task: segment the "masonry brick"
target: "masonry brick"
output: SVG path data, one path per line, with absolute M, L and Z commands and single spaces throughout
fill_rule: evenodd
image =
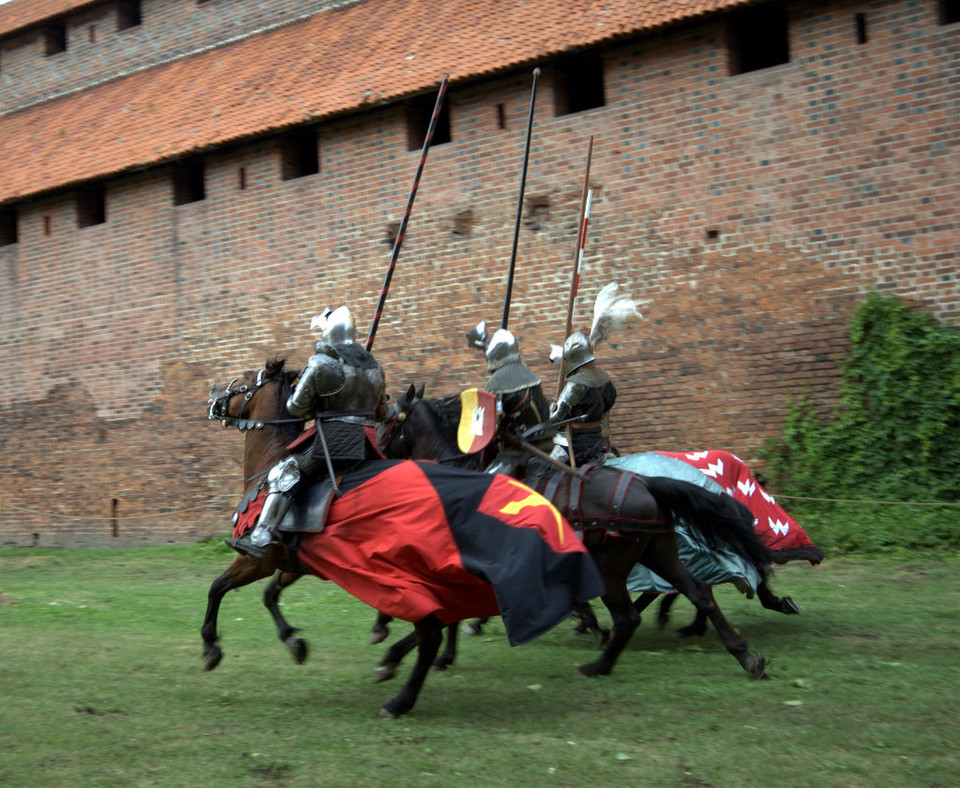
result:
M 554 394 L 558 372 L 547 362 L 548 344 L 563 340 L 587 142 L 595 137 L 591 184 L 596 189 L 574 325 L 586 328 L 596 292 L 614 279 L 638 300 L 645 319 L 599 348 L 598 359 L 619 385 L 612 425 L 621 450 L 723 448 L 754 464 L 766 439 L 779 433 L 788 404 L 809 391 L 824 414 L 835 402 L 850 315 L 871 289 L 899 296 L 950 325 L 960 325 L 957 165 L 960 145 L 960 25 L 939 26 L 934 2 L 883 0 L 867 8 L 869 41 L 858 45 L 849 2 L 790 2 L 791 62 L 730 77 L 724 16 L 709 16 L 647 34 L 603 42 L 605 106 L 557 117 L 550 53 L 543 60 L 510 320 L 525 359 Z M 0 545 L 128 545 L 188 542 L 225 532 L 242 485 L 241 436 L 205 420 L 208 387 L 280 355 L 301 366 L 311 351 L 310 318 L 325 306 L 350 305 L 365 337 L 419 156 L 409 145 L 403 103 L 390 101 L 319 123 L 319 173 L 283 181 L 280 134 L 263 134 L 203 150 L 206 199 L 174 206 L 170 161 L 113 173 L 105 178 L 106 222 L 79 229 L 73 183 L 17 201 L 18 242 L 0 246 L 0 414 L 5 450 L 0 465 L 9 481 L 0 497 Z M 465 346 L 464 333 L 482 318 L 496 326 L 502 312 L 529 101 L 530 68 L 492 69 L 450 87 L 452 142 L 431 149 L 374 348 L 394 395 L 413 382 L 440 396 L 484 382 L 483 356 Z M 113 11 L 92 4 L 67 19 L 71 38 L 59 71 L 24 36 L 0 39 L 4 107 L 43 100 L 59 90 L 100 91 L 96 83 L 141 61 L 150 41 L 176 53 L 225 41 L 234 25 L 246 36 L 309 5 L 277 1 L 195 5 L 182 0 L 144 2 L 141 29 L 123 32 L 136 46 L 89 40 L 89 26 L 108 30 Z M 93 64 L 96 42 L 109 49 Z

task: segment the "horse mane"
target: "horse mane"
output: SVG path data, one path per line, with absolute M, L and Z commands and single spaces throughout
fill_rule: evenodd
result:
M 461 409 L 460 395 L 454 394 L 446 397 L 424 400 L 432 409 L 439 422 L 443 437 L 448 438 L 456 435 L 459 426 Z

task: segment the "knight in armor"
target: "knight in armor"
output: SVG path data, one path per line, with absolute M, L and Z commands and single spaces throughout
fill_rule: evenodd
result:
M 266 555 L 270 544 L 275 541 L 278 526 L 290 507 L 294 493 L 299 485 L 339 475 L 372 456 L 366 428 L 375 426 L 381 415 L 385 396 L 385 377 L 380 365 L 367 350 L 354 342 L 355 335 L 354 318 L 345 306 L 326 311 L 312 320 L 311 328 L 320 330 L 320 339 L 286 404 L 287 410 L 294 416 L 315 421 L 316 434 L 310 447 L 301 454 L 287 457 L 270 469 L 265 480 L 267 491 L 262 510 L 254 529 L 239 539 L 228 539 L 227 543 L 238 551 L 259 559 Z
M 498 432 L 522 439 L 539 448 L 549 451 L 554 432 L 549 424 L 549 406 L 542 389 L 540 378 L 521 361 L 517 340 L 511 332 L 500 328 L 486 342 L 485 327 L 482 323 L 468 335 L 476 347 L 485 346 L 485 356 L 490 377 L 483 388 L 496 396 L 499 419 Z M 486 470 L 491 473 L 517 474 L 529 458 L 528 454 L 516 446 L 503 445 L 495 460 Z
M 616 388 L 609 376 L 596 364 L 591 344 L 584 334 L 577 331 L 568 337 L 563 346 L 561 365 L 565 383 L 557 399 L 551 406 L 550 421 L 559 428 L 552 454 L 558 460 L 576 465 L 602 461 L 609 456 L 617 456 L 618 452 L 613 447 L 610 440 L 609 413 L 616 401 Z
M 629 319 L 642 317 L 636 308 L 636 303 L 625 294 L 621 293 L 617 282 L 611 282 L 598 293 L 595 301 L 593 319 L 589 335 L 579 332 L 570 333 L 562 347 L 552 346 L 551 360 L 562 359 L 563 387 L 550 412 L 551 423 L 557 428 L 552 457 L 575 466 L 619 455 L 610 442 L 609 412 L 616 401 L 616 388 L 609 377 L 595 362 L 595 348 L 615 331 L 627 327 Z

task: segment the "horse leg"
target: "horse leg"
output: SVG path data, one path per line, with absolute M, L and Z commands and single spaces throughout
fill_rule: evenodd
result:
M 278 571 L 270 582 L 264 592 L 263 600 L 272 617 L 277 628 L 279 638 L 287 647 L 296 662 L 300 665 L 306 661 L 308 654 L 308 647 L 306 641 L 293 635 L 300 629 L 290 625 L 283 616 L 279 606 L 279 597 L 282 589 L 289 587 L 303 575 L 290 572 Z
M 392 679 L 395 675 L 400 662 L 416 645 L 416 630 L 390 646 L 382 661 L 376 666 L 374 673 L 374 683 L 379 683 Z
M 441 671 L 453 664 L 456 656 L 458 633 L 458 624 L 454 623 L 446 627 L 446 644 L 444 650 L 435 660 L 432 666 L 432 671 Z
M 774 595 L 767 583 L 766 578 L 759 583 L 757 590 L 757 595 L 760 602 L 764 608 L 787 614 L 800 614 L 800 607 L 789 597 L 780 598 Z
M 765 678 L 765 659 L 761 654 L 749 652 L 747 641 L 736 632 L 725 618 L 717 605 L 710 586 L 693 576 L 676 555 L 676 547 L 674 538 L 672 551 L 667 544 L 659 545 L 654 557 L 644 556 L 644 564 L 659 575 L 685 595 L 694 605 L 699 613 L 708 617 L 713 624 L 728 652 L 734 656 L 746 672 L 753 678 Z M 648 557 L 651 563 L 647 563 Z
M 467 636 L 477 636 L 481 634 L 483 626 L 489 621 L 489 617 L 482 617 L 463 624 L 462 633 Z
M 201 632 L 204 643 L 203 656 L 206 671 L 214 669 L 222 659 L 223 654 L 218 642 L 217 621 L 220 604 L 225 594 L 229 591 L 249 584 L 272 574 L 279 563 L 279 554 L 274 550 L 264 559 L 260 561 L 241 555 L 236 557 L 228 569 L 212 582 L 208 595 L 208 602 Z
M 577 635 L 590 631 L 593 635 L 598 645 L 603 645 L 608 642 L 610 635 L 610 631 L 600 626 L 591 606 L 588 602 L 576 604 L 574 611 L 579 618 L 579 622 L 570 634 Z
M 640 615 L 645 610 L 660 596 L 660 592 L 654 591 L 645 591 L 633 602 L 636 612 Z M 661 604 L 661 612 L 658 616 L 658 628 L 662 629 L 662 625 L 660 622 L 660 618 L 663 614 L 663 604 Z
M 706 631 L 707 618 L 704 612 L 697 609 L 695 615 L 694 621 L 688 625 L 677 630 L 676 635 L 683 638 L 687 637 L 702 636 Z M 665 629 L 669 621 L 669 610 L 680 594 L 667 594 L 662 601 L 658 613 L 658 627 L 661 631 Z
M 639 624 L 640 617 L 635 608 L 626 587 L 627 578 L 640 553 L 641 545 L 649 537 L 641 536 L 636 538 L 608 536 L 600 532 L 594 531 L 585 533 L 584 543 L 593 557 L 604 578 L 607 594 L 601 598 L 612 618 L 612 634 L 599 658 L 593 662 L 580 666 L 579 673 L 588 676 L 608 675 Z
M 388 624 L 393 621 L 393 617 L 380 612 L 378 612 L 376 621 L 374 625 L 371 629 L 370 644 L 373 645 L 380 643 L 389 635 L 389 629 Z
M 430 615 L 415 623 L 415 635 L 418 648 L 418 657 L 412 673 L 398 695 L 386 703 L 379 712 L 380 717 L 398 717 L 408 712 L 413 708 L 428 673 L 437 655 L 443 636 L 443 625 L 435 616 Z

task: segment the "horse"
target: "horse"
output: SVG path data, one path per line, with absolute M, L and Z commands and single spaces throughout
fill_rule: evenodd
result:
M 607 592 L 601 598 L 612 618 L 612 633 L 597 660 L 580 666 L 579 673 L 588 676 L 608 675 L 639 624 L 640 615 L 627 590 L 626 581 L 633 566 L 639 562 L 658 574 L 692 602 L 699 613 L 711 621 L 726 649 L 752 678 L 766 678 L 764 656 L 749 651 L 747 642 L 728 624 L 707 584 L 694 577 L 679 559 L 675 527 L 678 518 L 711 547 L 723 544 L 741 555 L 749 555 L 758 568 L 770 564 L 770 553 L 755 537 L 752 512 L 730 496 L 713 494 L 693 484 L 663 477 L 645 477 L 597 465 L 581 471 L 576 481 L 562 471 L 549 473 L 541 466 L 539 479 L 526 478 L 528 484 L 549 499 L 566 518 L 581 529 L 583 541 L 603 573 Z M 386 452 L 424 460 L 457 457 L 455 425 L 460 421 L 449 412 L 459 408 L 459 399 L 429 400 L 411 385 L 392 408 L 380 443 Z
M 339 479 L 341 493 L 331 505 L 322 532 L 299 533 L 296 550 L 284 542 L 273 543 L 262 561 L 241 554 L 211 585 L 202 633 L 206 670 L 214 669 L 223 657 L 216 626 L 219 606 L 225 593 L 280 571 L 263 597 L 269 608 L 277 603 L 273 593 L 306 573 L 333 580 L 359 599 L 414 624 L 418 649 L 416 665 L 398 695 L 384 704 L 378 715 L 395 718 L 412 710 L 441 643 L 443 626 L 471 615 L 497 615 L 502 598 L 505 624 L 512 644 L 518 645 L 538 636 L 567 617 L 573 606 L 603 592 L 602 576 L 570 527 L 547 501 L 511 478 L 442 468 L 434 463 L 386 460 L 363 462 Z M 275 359 L 258 372 L 250 371 L 211 391 L 208 416 L 245 431 L 244 470 L 248 492 L 235 517 L 235 536 L 250 526 L 260 500 L 258 479 L 289 450 L 290 441 L 302 431 L 302 420 L 291 418 L 285 407 L 297 373 L 283 370 L 284 360 Z M 275 622 L 287 641 L 295 630 L 276 611 Z M 375 563 L 360 567 L 357 559 L 375 555 Z M 305 646 L 293 655 L 306 658 Z M 530 594 L 518 576 L 534 588 Z M 445 552 L 430 552 L 441 543 Z

